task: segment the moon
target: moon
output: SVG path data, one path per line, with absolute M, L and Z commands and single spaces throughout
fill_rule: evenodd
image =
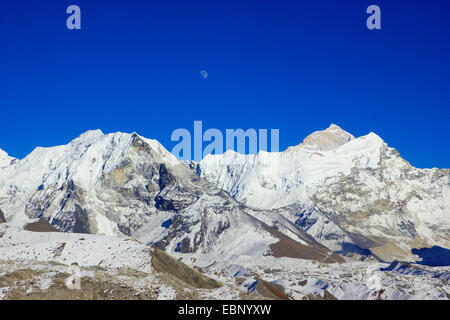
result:
M 201 69 L 200 74 L 203 79 L 207 79 L 208 78 L 208 74 L 207 71 L 203 70 L 202 71 Z

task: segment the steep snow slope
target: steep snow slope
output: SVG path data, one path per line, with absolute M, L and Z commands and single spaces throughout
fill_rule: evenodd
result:
M 290 212 L 286 217 L 301 227 L 320 242 L 336 251 L 341 251 L 347 248 L 369 249 L 381 259 L 412 259 L 411 248 L 438 245 L 450 248 L 450 181 L 449 170 L 427 169 L 416 169 L 399 156 L 396 150 L 388 147 L 378 135 L 372 133 L 356 139 L 335 125 L 331 125 L 328 129 L 313 133 L 298 146 L 289 148 L 285 152 L 273 153 L 261 152 L 256 155 L 242 155 L 228 150 L 224 155 L 207 155 L 199 164 L 198 170 L 203 177 L 225 190 L 238 200 L 248 205 L 264 209 L 283 208 L 282 213 Z
M 343 260 L 318 243 L 300 228 L 286 220 L 280 221 L 278 217 L 243 206 L 222 190 L 217 188 L 198 176 L 182 162 L 178 160 L 158 143 L 135 134 L 116 133 L 105 135 L 100 131 L 89 131 L 66 145 L 50 148 L 38 148 L 25 158 L 14 165 L 0 170 L 0 205 L 8 221 L 26 221 L 31 218 L 43 218 L 63 232 L 91 233 L 110 235 L 127 235 L 156 246 L 167 251 L 209 253 L 216 252 L 229 257 L 241 254 L 259 256 L 270 254 L 278 256 L 290 256 L 334 262 Z
M 127 178 L 126 166 L 129 156 L 139 160 L 140 145 L 148 149 L 148 155 L 161 162 L 173 163 L 177 160 L 168 152 L 161 152 L 164 148 L 154 140 L 147 140 L 137 139 L 137 135 L 118 133 L 104 136 L 100 130 L 95 131 L 88 131 L 67 145 L 50 148 L 37 148 L 28 156 L 14 165 L 0 171 L 0 205 L 5 213 L 7 218 L 22 219 L 29 217 L 33 218 L 43 215 L 50 220 L 59 219 L 58 215 L 63 209 L 70 210 L 76 213 L 75 221 L 68 221 L 61 229 L 77 229 L 73 231 L 86 231 L 86 221 L 82 221 L 85 215 L 75 202 L 80 198 L 94 192 L 98 184 L 107 183 L 111 180 L 119 183 L 124 182 Z M 96 216 L 96 221 L 89 221 L 92 227 L 100 233 L 111 234 L 117 234 L 117 228 L 110 224 L 103 211 Z M 135 185 L 144 183 L 141 178 L 136 181 L 131 181 L 127 187 L 132 190 Z M 118 166 L 122 166 L 122 170 L 111 171 Z M 95 203 L 88 203 L 88 206 L 95 206 Z M 78 194 L 78 190 L 87 194 Z
M 353 136 L 347 133 L 335 125 L 331 125 L 327 130 L 314 133 L 306 138 L 303 143 L 298 146 L 289 148 L 284 152 L 261 152 L 256 155 L 244 155 L 229 150 L 221 155 L 208 155 L 200 163 L 201 176 L 214 183 L 219 187 L 230 192 L 239 201 L 243 201 L 251 206 L 268 209 L 279 208 L 299 201 L 305 203 L 310 202 L 308 189 L 321 184 L 324 178 L 331 175 L 344 170 L 350 170 L 352 166 L 352 159 L 367 148 L 376 148 L 377 136 L 371 136 L 369 141 L 352 149 L 351 153 L 341 152 L 335 156 L 335 149 L 353 140 Z
M 0 168 L 7 167 L 14 163 L 17 159 L 9 156 L 6 152 L 1 149 L 0 150 Z

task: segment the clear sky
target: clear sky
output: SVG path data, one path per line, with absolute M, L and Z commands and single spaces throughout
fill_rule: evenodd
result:
M 0 148 L 21 159 L 37 146 L 65 144 L 86 130 L 99 128 L 106 133 L 118 131 L 133 132 L 158 140 L 170 150 L 176 144 L 170 141 L 171 132 L 177 128 L 193 129 L 193 120 L 201 120 L 206 128 L 280 128 L 280 149 L 300 143 L 305 136 L 334 122 L 357 137 L 374 131 L 416 167 L 450 167 L 450 1 L 426 0 L 283 1 L 183 0 L 145 1 L 59 0 L 51 1 L 1 0 L 0 8 Z M 66 8 L 71 4 L 79 5 L 82 13 L 82 30 L 73 31 L 66 29 Z M 373 3 L 381 7 L 382 31 L 366 29 L 366 8 Z M 206 80 L 200 76 L 201 69 L 209 72 Z

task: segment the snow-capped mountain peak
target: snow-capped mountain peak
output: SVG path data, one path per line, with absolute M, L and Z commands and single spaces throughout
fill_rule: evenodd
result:
M 349 242 L 365 249 L 370 248 L 378 257 L 388 260 L 395 258 L 412 260 L 410 248 L 436 245 L 450 247 L 450 199 L 449 170 L 434 170 L 414 168 L 376 134 L 372 133 L 357 138 L 333 124 L 325 130 L 315 132 L 306 138 L 303 143 L 280 153 L 260 153 L 255 156 L 245 156 L 214 155 L 206 157 L 199 163 L 199 171 L 203 177 L 230 193 L 236 199 L 250 206 L 262 209 L 281 210 L 289 220 L 298 225 L 323 244 L 334 250 L 340 250 L 341 245 Z
M 276 241 L 274 226 L 296 239 L 307 239 L 304 233 L 331 250 L 341 251 L 346 243 L 367 249 L 383 259 L 411 258 L 411 249 L 434 245 L 449 247 L 450 179 L 448 170 L 426 170 L 413 168 L 373 132 L 357 139 L 334 124 L 327 129 L 313 133 L 300 145 L 281 152 L 261 152 L 255 155 L 244 155 L 233 152 L 205 157 L 194 170 L 178 160 L 157 141 L 142 137 L 135 133 L 114 133 L 104 135 L 100 130 L 88 131 L 66 145 L 49 148 L 37 148 L 25 158 L 8 167 L 0 168 L 0 206 L 8 222 L 16 218 L 43 218 L 58 227 L 60 231 L 131 235 L 146 242 L 157 243 L 166 250 L 186 252 L 209 252 L 214 249 L 207 243 L 215 243 L 228 253 L 235 254 L 226 244 L 237 232 L 243 236 L 234 240 L 245 241 L 252 232 L 253 238 L 248 247 L 239 247 L 242 252 L 254 252 L 255 248 L 262 248 L 257 254 L 264 254 Z
M 72 139 L 72 143 L 76 143 L 79 142 L 83 143 L 87 143 L 98 140 L 100 138 L 104 136 L 103 132 L 99 129 L 95 129 L 97 130 L 89 130 L 83 133 L 78 137 L 73 140 Z
M 307 136 L 299 146 L 294 147 L 294 149 L 307 146 L 314 148 L 320 151 L 328 151 L 333 150 L 354 139 L 355 137 L 338 126 L 332 123 L 327 129 L 321 131 L 317 131 Z
M 221 249 L 222 254 L 235 255 L 240 253 L 262 255 L 272 250 L 279 255 L 277 243 L 287 240 L 274 229 L 273 223 L 281 224 L 278 228 L 290 234 L 296 244 L 291 248 L 296 255 L 322 260 L 343 261 L 339 257 L 288 223 L 274 222 L 277 217 L 271 217 L 241 205 L 224 192 L 196 175 L 193 171 L 164 148 L 158 141 L 144 138 L 135 133 L 115 133 L 104 135 L 99 131 L 88 131 L 66 145 L 49 148 L 37 148 L 13 167 L 0 170 L 0 207 L 4 213 L 7 221 L 21 222 L 30 218 L 43 218 L 63 232 L 93 233 L 111 235 L 129 235 L 147 243 L 151 243 L 169 251 L 194 252 L 209 252 Z M 235 245 L 230 245 L 230 241 L 235 241 Z
M 70 257 L 82 267 L 91 265 L 85 258 L 94 258 L 94 266 L 107 259 L 125 266 L 134 260 L 127 256 L 133 243 L 123 239 L 125 235 L 180 256 L 212 275 L 229 269 L 233 276 L 243 273 L 247 267 L 270 277 L 288 288 L 294 284 L 292 276 L 308 278 L 307 285 L 296 286 L 291 294 L 299 296 L 297 290 L 315 290 L 329 282 L 329 271 L 341 270 L 335 283 L 340 289 L 344 273 L 366 272 L 366 264 L 355 260 L 419 260 L 412 249 L 434 246 L 450 247 L 450 170 L 417 170 L 404 160 L 378 136 L 372 132 L 357 139 L 334 124 L 327 129 L 313 133 L 300 145 L 281 152 L 261 152 L 255 155 L 245 155 L 229 151 L 221 155 L 209 155 L 199 163 L 197 168 L 179 161 L 157 141 L 145 138 L 135 133 L 119 133 L 104 134 L 99 130 L 88 131 L 66 145 L 47 148 L 38 147 L 25 158 L 0 169 L 0 220 L 7 221 L 2 232 L 14 232 L 20 238 L 6 237 L 11 248 L 0 252 L 0 258 L 23 259 L 25 253 L 34 259 L 34 248 L 48 247 L 49 259 L 55 259 L 55 249 L 67 250 L 61 258 Z M 45 220 L 62 232 L 102 234 L 118 238 L 55 234 L 50 241 L 50 236 L 11 230 L 17 226 L 28 225 L 30 218 Z M 358 287 L 360 280 L 355 278 L 355 295 L 336 289 L 332 293 L 340 297 L 366 296 L 371 288 Z M 324 263 L 337 263 L 324 269 L 324 275 L 314 280 Z M 244 287 L 255 282 L 254 274 L 247 273 Z M 132 249 L 147 248 L 136 242 Z M 397 296 L 397 291 L 387 291 L 389 296 Z M 321 268 L 305 260 L 316 260 Z M 304 274 L 305 266 L 315 274 Z M 9 156 L 4 152 L 0 152 L 3 159 Z

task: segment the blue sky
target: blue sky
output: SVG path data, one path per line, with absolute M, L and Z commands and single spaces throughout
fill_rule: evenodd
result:
M 206 128 L 280 128 L 280 149 L 300 143 L 305 136 L 334 122 L 357 137 L 374 131 L 414 165 L 420 167 L 450 167 L 450 129 L 450 3 L 446 1 L 364 1 L 231 1 L 136 1 L 88 1 L 84 0 L 32 1 L 0 1 L 0 148 L 21 159 L 37 146 L 65 144 L 86 130 L 99 128 L 106 133 L 118 131 L 137 132 L 146 137 L 158 139 L 170 150 L 176 144 L 169 139 L 175 128 L 193 129 L 193 120 L 201 120 Z M 79 5 L 82 12 L 82 30 L 72 32 L 66 28 L 66 7 L 71 4 Z M 382 30 L 369 31 L 366 27 L 366 8 L 372 4 L 380 5 L 382 14 Z M 207 70 L 208 80 L 201 79 L 200 70 Z

